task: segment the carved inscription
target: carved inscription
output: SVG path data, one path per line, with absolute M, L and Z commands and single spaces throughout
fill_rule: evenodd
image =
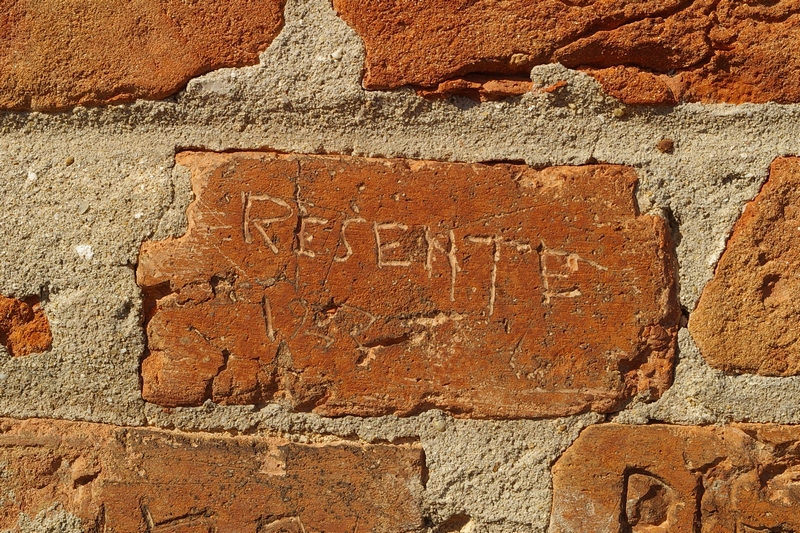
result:
M 613 409 L 640 391 L 657 396 L 670 384 L 677 318 L 671 245 L 663 220 L 636 214 L 633 197 L 634 171 L 619 166 L 563 167 L 538 171 L 522 165 L 476 165 L 316 156 L 288 156 L 260 153 L 183 153 L 177 162 L 192 169 L 195 199 L 188 211 L 189 229 L 182 238 L 143 244 L 137 278 L 147 295 L 149 353 L 142 365 L 144 399 L 164 406 L 197 405 L 208 399 L 225 404 L 282 401 L 297 409 L 330 414 L 408 414 L 431 406 L 479 416 L 540 416 Z
M 800 532 L 800 428 L 789 426 L 744 424 L 725 427 L 685 427 L 660 425 L 630 426 L 609 424 L 587 428 L 557 462 L 553 470 L 553 506 L 549 533 L 665 533 L 691 531 L 708 533 Z

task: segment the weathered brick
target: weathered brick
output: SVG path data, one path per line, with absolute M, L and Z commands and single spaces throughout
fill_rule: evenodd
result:
M 800 267 L 800 201 L 800 158 L 780 158 L 772 163 L 768 180 L 755 199 L 747 205 L 736 225 L 716 268 L 714 278 L 707 284 L 689 321 L 689 329 L 701 352 L 711 366 L 731 372 L 744 372 L 771 375 L 800 375 L 800 303 L 795 296 L 800 289 L 800 282 L 794 274 Z
M 800 471 L 800 427 L 746 424 L 726 427 L 685 427 L 660 425 L 634 426 L 605 424 L 587 428 L 553 467 L 553 498 L 550 533 L 618 533 L 625 530 L 634 533 L 654 533 L 663 532 L 742 533 L 796 531 L 800 530 L 800 485 L 796 482 Z
M 566 415 L 587 410 L 612 411 L 638 392 L 659 396 L 671 383 L 678 309 L 675 296 L 674 258 L 668 230 L 662 218 L 637 215 L 633 192 L 637 180 L 632 169 L 618 166 L 557 167 L 538 171 L 523 165 L 487 165 L 254 153 L 182 153 L 177 162 L 191 168 L 195 200 L 188 209 L 189 229 L 183 238 L 143 244 L 136 277 L 148 297 L 147 333 L 150 352 L 142 362 L 143 398 L 163 406 L 198 405 L 207 399 L 230 404 L 282 401 L 297 409 L 332 415 L 410 414 L 434 407 L 479 417 Z
M 350 443 L 300 444 L 277 438 L 184 433 L 149 429 L 124 428 L 97 424 L 39 420 L 15 421 L 0 419 L 0 463 L 2 467 L 3 504 L 0 508 L 0 528 L 14 527 L 21 511 L 31 516 L 57 502 L 81 519 L 86 531 L 123 532 L 283 532 L 422 531 L 423 522 L 420 506 L 424 466 L 424 454 L 417 445 L 362 445 Z
M 365 87 L 372 89 L 393 88 L 408 84 L 430 88 L 471 73 L 507 75 L 527 73 L 533 65 L 558 62 L 570 67 L 584 69 L 599 80 L 606 91 L 628 103 L 673 103 L 681 100 L 715 102 L 800 102 L 800 85 L 793 74 L 800 68 L 800 57 L 793 52 L 800 47 L 800 4 L 793 0 L 770 2 L 741 2 L 734 0 L 697 0 L 578 2 L 551 0 L 528 2 L 517 0 L 455 2 L 451 0 L 432 0 L 424 3 L 408 0 L 365 3 L 357 0 L 334 0 L 335 9 L 364 39 L 367 50 Z
M 417 94 L 430 99 L 437 99 L 446 98 L 455 94 L 465 95 L 475 100 L 484 101 L 495 101 L 514 96 L 518 96 L 530 91 L 534 85 L 530 79 L 524 79 L 520 77 L 499 79 L 494 77 L 478 74 L 471 74 L 466 76 L 441 82 L 435 89 L 417 88 Z
M 29 298 L 22 300 L 0 296 L 0 342 L 13 357 L 23 356 L 48 350 L 52 343 L 52 336 L 48 321 L 37 298 Z
M 90 105 L 125 102 L 139 98 L 160 99 L 178 91 L 190 78 L 217 68 L 253 64 L 258 61 L 258 53 L 266 48 L 282 27 L 284 0 L 207 2 L 122 0 L 87 1 L 83 0 L 2 0 L 0 7 L 0 109 L 35 110 L 54 110 L 82 104 Z

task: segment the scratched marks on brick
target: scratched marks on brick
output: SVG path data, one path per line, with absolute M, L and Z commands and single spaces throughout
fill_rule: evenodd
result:
M 725 427 L 631 426 L 610 424 L 587 428 L 553 467 L 553 502 L 549 533 L 617 533 L 621 531 L 635 533 L 687 532 L 716 533 L 794 532 L 800 530 L 800 515 L 796 512 L 800 501 L 800 485 L 797 480 L 800 469 L 800 431 L 794 426 L 743 424 Z
M 675 297 L 673 253 L 663 219 L 636 214 L 633 193 L 636 179 L 632 169 L 617 166 L 559 167 L 537 171 L 523 165 L 479 165 L 261 153 L 188 153 L 179 154 L 177 162 L 192 169 L 195 200 L 188 209 L 189 229 L 182 238 L 143 244 L 136 278 L 148 297 L 147 331 L 150 350 L 142 365 L 144 399 L 165 406 L 198 405 L 207 399 L 232 405 L 278 401 L 295 408 L 330 415 L 412 414 L 433 406 L 467 416 L 485 417 L 565 415 L 589 410 L 610 411 L 641 391 L 656 397 L 670 384 L 678 310 Z
M 52 420 L 0 420 L 0 475 L 3 481 L 3 504 L 0 508 L 0 528 L 14 528 L 21 512 L 33 516 L 57 502 L 81 519 L 85 531 L 169 533 L 184 532 L 232 532 L 293 533 L 373 531 L 423 531 L 423 520 L 420 506 L 425 458 L 419 445 L 370 445 L 355 443 L 298 444 L 280 438 L 208 435 Z

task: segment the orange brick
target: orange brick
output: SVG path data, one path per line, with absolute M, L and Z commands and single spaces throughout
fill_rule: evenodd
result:
M 446 98 L 456 94 L 468 96 L 474 100 L 485 101 L 495 101 L 514 96 L 518 96 L 530 91 L 533 85 L 532 80 L 521 77 L 500 79 L 489 76 L 477 74 L 473 74 L 445 81 L 432 89 L 425 89 L 421 88 L 416 91 L 418 95 L 431 99 L 437 99 Z
M 476 73 L 504 76 L 526 74 L 535 65 L 558 62 L 572 68 L 581 68 L 597 78 L 608 93 L 628 103 L 652 104 L 674 103 L 680 100 L 714 102 L 800 102 L 800 86 L 794 74 L 800 67 L 800 57 L 790 52 L 800 47 L 800 14 L 794 1 L 753 3 L 732 0 L 654 1 L 565 2 L 558 0 L 527 2 L 518 0 L 454 2 L 449 0 L 395 0 L 367 3 L 356 0 L 333 0 L 337 13 L 363 37 L 367 52 L 364 86 L 370 89 L 394 88 L 409 84 L 432 90 L 443 83 L 452 93 L 455 87 L 447 81 Z M 467 87 L 467 95 L 475 89 Z
M 148 354 L 142 363 L 143 397 L 163 406 L 198 405 L 207 399 L 230 404 L 282 401 L 297 409 L 332 415 L 410 414 L 434 407 L 477 417 L 548 416 L 616 409 L 639 391 L 659 396 L 671 383 L 678 313 L 675 292 L 674 258 L 667 228 L 662 218 L 637 215 L 633 195 L 636 179 L 633 169 L 618 166 L 558 167 L 538 171 L 523 165 L 487 165 L 254 153 L 182 153 L 177 162 L 192 169 L 195 200 L 188 210 L 189 230 L 182 238 L 143 244 L 136 278 L 148 296 Z
M 731 372 L 743 372 L 770 375 L 800 375 L 800 304 L 795 297 L 800 289 L 800 282 L 794 274 L 800 266 L 800 179 L 800 158 L 781 158 L 773 162 L 768 179 L 755 199 L 748 205 L 737 223 L 717 266 L 714 277 L 706 286 L 695 310 L 690 316 L 689 329 L 701 352 L 711 366 Z
M 0 341 L 12 356 L 17 357 L 46 351 L 52 346 L 52 336 L 48 321 L 37 298 L 30 298 L 22 300 L 0 296 Z
M 20 512 L 31 516 L 57 502 L 67 511 L 78 516 L 86 530 L 117 532 L 282 532 L 423 531 L 420 507 L 424 462 L 422 449 L 414 445 L 360 445 L 351 443 L 299 444 L 276 438 L 224 436 L 108 426 L 98 424 L 40 420 L 16 421 L 3 418 L 0 422 L 0 462 L 3 466 L 4 501 L 0 509 L 0 528 L 14 527 Z
M 282 27 L 284 0 L 207 2 L 122 0 L 83 1 L 77 0 L 5 0 L 0 12 L 0 109 L 32 110 L 54 110 L 82 104 L 91 105 L 125 102 L 139 98 L 158 99 L 177 92 L 190 78 L 218 68 L 255 64 L 258 60 L 258 53 L 266 48 Z
M 797 531 L 800 526 L 800 493 L 796 481 L 800 468 L 800 428 L 793 426 L 761 425 L 740 425 L 725 427 L 633 426 L 609 424 L 587 428 L 553 467 L 553 500 L 550 533 L 616 533 L 623 530 L 638 533 L 680 532 L 725 533 L 753 533 L 765 531 Z

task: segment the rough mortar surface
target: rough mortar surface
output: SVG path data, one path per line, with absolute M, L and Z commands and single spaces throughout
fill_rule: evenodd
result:
M 17 418 L 43 417 L 200 431 L 255 432 L 297 439 L 357 438 L 374 443 L 418 438 L 429 462 L 429 480 L 422 496 L 431 516 L 441 523 L 456 514 L 468 514 L 475 531 L 547 531 L 551 493 L 550 466 L 585 426 L 605 420 L 600 414 L 549 420 L 489 421 L 455 420 L 435 410 L 411 417 L 325 418 L 312 414 L 293 414 L 278 406 L 205 406 L 167 410 L 142 402 L 138 368 L 144 353 L 142 296 L 133 276 L 141 242 L 185 234 L 185 211 L 192 199 L 188 171 L 175 164 L 175 154 L 183 150 L 259 150 L 466 162 L 520 161 L 535 167 L 601 162 L 634 167 L 639 180 L 637 195 L 640 212 L 664 217 L 670 225 L 677 250 L 680 302 L 686 314 L 692 311 L 746 202 L 755 197 L 775 157 L 800 153 L 800 106 L 775 104 L 713 105 L 689 104 L 667 107 L 627 107 L 605 95 L 592 77 L 557 65 L 533 67 L 531 78 L 539 88 L 568 82 L 555 92 L 532 92 L 508 100 L 480 103 L 460 97 L 429 101 L 409 90 L 365 91 L 360 84 L 365 55 L 363 42 L 334 12 L 327 0 L 289 0 L 285 13 L 285 26 L 255 66 L 217 71 L 190 81 L 185 90 L 166 100 L 44 114 L 6 112 L 0 116 L 0 294 L 19 299 L 38 296 L 53 333 L 52 349 L 16 359 L 4 354 L 0 363 L 0 415 Z M 728 374 L 707 366 L 686 329 L 681 328 L 675 381 L 659 401 L 639 396 L 611 418 L 620 423 L 716 424 L 734 421 L 800 423 L 800 379 Z M 18 518 L 22 531 L 75 530 L 74 520 L 55 508 L 44 514 Z M 672 140 L 671 150 L 658 149 L 664 139 Z

